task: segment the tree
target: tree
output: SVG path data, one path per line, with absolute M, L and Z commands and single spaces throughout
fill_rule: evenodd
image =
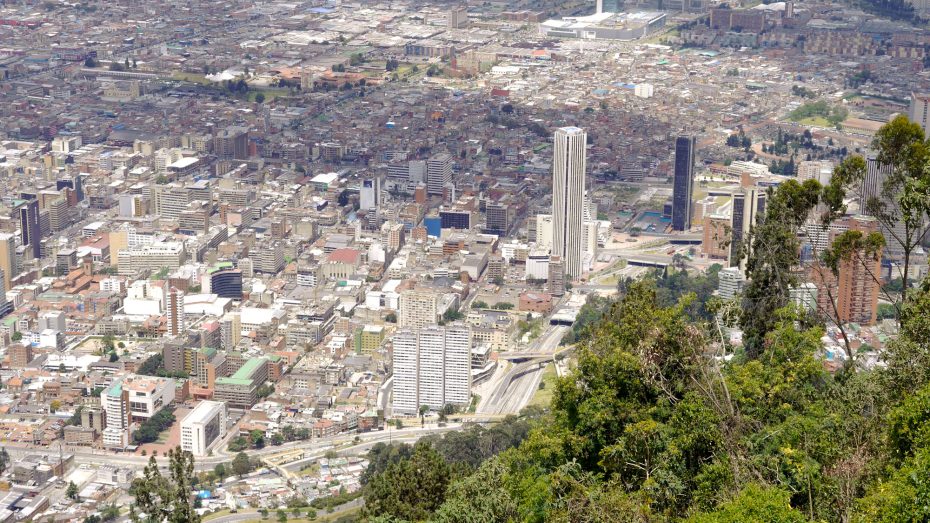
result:
M 143 477 L 134 479 L 129 492 L 135 498 L 130 507 L 130 517 L 134 523 L 159 523 L 163 522 L 176 523 L 198 523 L 202 520 L 193 507 L 191 479 L 194 475 L 194 457 L 190 452 L 182 451 L 180 447 L 176 447 L 168 452 L 169 464 L 169 477 L 163 477 L 153 455 L 143 472 Z
M 79 501 L 78 488 L 76 484 L 72 481 L 70 481 L 67 487 L 66 492 L 66 497 L 74 501 Z
M 18 342 L 22 340 L 23 336 L 22 332 L 16 331 L 11 335 L 11 340 L 14 342 Z
M 365 488 L 365 504 L 364 511 L 368 516 L 383 515 L 411 521 L 424 520 L 443 503 L 450 478 L 451 470 L 442 457 L 429 443 L 421 441 L 414 446 L 413 453 L 409 459 L 390 464 L 384 472 L 374 476 Z
M 778 523 L 804 523 L 808 521 L 804 514 L 790 507 L 790 493 L 776 488 L 763 488 L 757 485 L 749 485 L 732 501 L 724 504 L 717 510 L 707 513 L 695 515 L 687 520 L 688 523 L 739 523 L 751 521 Z
M 49 412 L 53 414 L 58 411 L 61 407 L 61 402 L 58 400 L 52 400 L 49 405 Z
M 224 464 L 220 463 L 214 467 L 214 474 L 221 482 L 227 477 L 227 473 L 226 468 Z
M 430 407 L 427 405 L 421 405 L 419 408 L 419 415 L 421 419 L 421 426 L 425 424 L 425 417 L 430 411 Z
M 484 464 L 473 474 L 450 485 L 445 502 L 436 510 L 435 522 L 440 523 L 466 523 L 474 521 L 518 521 L 516 503 L 505 487 L 506 468 L 500 460 L 490 460 Z
M 250 432 L 249 438 L 254 448 L 259 449 L 264 448 L 264 433 L 257 429 Z
M 0 473 L 4 472 L 7 468 L 10 462 L 10 457 L 8 452 L 5 447 L 0 447 Z
M 252 471 L 252 466 L 248 456 L 245 452 L 239 452 L 235 457 L 232 463 L 232 469 L 235 474 L 239 476 L 243 476 L 248 473 Z
M 397 318 L 396 314 L 392 312 L 385 315 L 384 321 L 390 323 L 397 323 Z
M 259 509 L 259 512 L 263 519 L 265 519 L 268 517 L 269 513 L 268 509 L 264 507 L 263 507 Z
M 277 521 L 281 523 L 284 523 L 288 520 L 286 512 L 282 509 L 277 510 Z
M 807 218 L 820 199 L 821 185 L 815 180 L 807 180 L 802 184 L 792 179 L 769 191 L 764 215 L 758 217 L 756 226 L 744 240 L 736 242 L 738 251 L 746 260 L 746 274 L 749 281 L 743 292 L 740 325 L 744 334 L 744 345 L 749 356 L 756 357 L 761 353 L 765 336 L 774 327 L 777 317 L 774 312 L 788 305 L 790 289 L 797 284 L 798 278 L 794 271 L 797 264 L 800 247 L 799 233 Z
M 262 93 L 257 93 L 255 97 L 255 102 L 259 104 L 262 104 L 265 100 L 265 95 Z

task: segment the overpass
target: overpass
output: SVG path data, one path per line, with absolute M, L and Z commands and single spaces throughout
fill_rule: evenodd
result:
M 533 361 L 539 363 L 553 361 L 559 356 L 570 352 L 574 350 L 574 346 L 569 346 L 553 352 L 505 352 L 499 353 L 498 358 L 503 360 L 514 361 Z

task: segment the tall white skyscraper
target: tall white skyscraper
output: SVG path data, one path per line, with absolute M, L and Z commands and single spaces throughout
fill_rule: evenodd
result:
M 580 276 L 582 271 L 584 201 L 586 162 L 586 134 L 582 129 L 575 127 L 564 127 L 556 130 L 554 137 L 553 178 L 553 217 L 552 254 L 561 257 L 564 262 L 566 278 L 570 279 Z

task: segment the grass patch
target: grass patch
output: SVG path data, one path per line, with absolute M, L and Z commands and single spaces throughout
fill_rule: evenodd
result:
M 248 101 L 253 102 L 258 93 L 264 94 L 266 103 L 280 97 L 288 96 L 291 92 L 286 89 L 250 89 L 248 92 Z
M 550 406 L 556 385 L 557 375 L 554 363 L 549 363 L 544 370 L 540 385 L 542 388 L 538 389 L 529 403 L 530 406 L 536 406 L 546 408 Z
M 807 103 L 793 110 L 788 114 L 788 118 L 792 121 L 802 123 L 806 121 L 820 122 L 822 123 L 811 123 L 811 125 L 834 126 L 845 120 L 848 115 L 848 110 L 841 106 L 832 106 L 825 101 L 821 100 L 820 101 Z
M 230 515 L 232 512 L 228 509 L 223 509 L 204 516 L 202 519 L 204 522 Z M 249 513 L 248 510 L 244 512 Z
M 319 474 L 320 467 L 317 461 L 305 467 L 300 469 L 297 473 L 298 476 L 306 477 L 309 476 L 315 476 Z
M 173 73 L 172 78 L 176 80 L 184 81 L 188 82 L 195 83 L 202 85 L 209 85 L 213 83 L 210 80 L 206 79 L 204 75 L 195 73 L 181 71 Z
M 823 127 L 828 128 L 836 126 L 825 118 L 817 116 L 818 117 L 810 117 L 801 119 L 796 122 L 808 126 Z

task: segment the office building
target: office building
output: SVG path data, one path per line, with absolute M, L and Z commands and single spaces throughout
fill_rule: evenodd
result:
M 731 225 L 730 222 L 731 216 L 717 213 L 704 215 L 704 223 L 702 239 L 702 254 L 708 258 L 728 260 L 730 253 L 730 249 L 728 243 L 730 239 L 729 229 Z
M 177 269 L 187 260 L 187 254 L 183 244 L 179 242 L 163 242 L 120 250 L 117 256 L 118 260 L 118 275 L 132 275 L 139 271 L 146 270 L 156 272 L 166 268 L 170 270 Z
M 470 211 L 462 209 L 453 209 L 449 210 L 439 210 L 440 227 L 443 229 L 448 229 L 469 230 L 471 227 L 471 219 L 472 215 Z
M 129 444 L 129 429 L 132 424 L 142 422 L 153 416 L 164 407 L 174 401 L 175 387 L 174 378 L 136 377 L 119 379 L 101 392 L 101 407 L 105 413 L 106 427 L 103 432 L 103 440 L 106 447 L 122 448 Z
M 742 265 L 740 253 L 744 239 L 748 237 L 751 228 L 756 224 L 759 217 L 765 213 L 766 193 L 762 188 L 752 188 L 742 190 L 733 194 L 731 219 L 730 224 L 730 245 L 729 266 Z
M 215 385 L 214 399 L 226 403 L 230 408 L 249 409 L 257 403 L 257 388 L 266 382 L 268 378 L 268 361 L 266 357 L 248 359 L 232 376 L 216 378 Z
M 446 184 L 450 183 L 452 179 L 453 158 L 447 153 L 439 153 L 434 155 L 427 160 L 426 171 L 427 195 L 442 195 Z
M 128 445 L 130 420 L 128 392 L 122 388 L 121 382 L 117 382 L 103 390 L 100 396 L 102 410 L 105 412 L 106 427 L 102 432 L 104 446 L 111 448 L 124 448 Z
M 553 218 L 552 214 L 540 214 L 535 217 L 534 223 L 535 221 L 535 244 L 541 249 L 551 250 L 553 234 Z
M 360 189 L 360 209 L 365 210 L 371 210 L 376 209 L 379 207 L 381 199 L 381 178 L 373 178 L 371 179 L 362 180 L 362 185 Z
M 75 203 L 83 201 L 84 197 L 84 177 L 88 175 L 77 175 L 73 177 L 63 177 L 56 180 L 56 190 L 61 191 L 66 188 L 70 189 L 74 195 Z M 77 137 L 79 142 L 81 137 Z
M 919 124 L 926 134 L 930 128 L 930 100 L 930 94 L 926 93 L 920 93 L 912 92 L 911 97 L 908 114 L 909 119 L 914 122 Z
M 22 204 L 19 209 L 20 213 L 20 219 L 21 241 L 22 245 L 28 247 L 28 251 L 33 259 L 41 259 L 41 237 L 39 219 L 39 205 L 38 200 L 34 197 L 30 197 L 27 201 Z
M 274 275 L 281 271 L 285 265 L 285 261 L 282 243 L 276 242 L 263 247 L 253 253 L 253 270 L 256 272 Z
M 166 322 L 167 320 L 166 333 L 168 336 L 175 337 L 181 336 L 186 330 L 186 325 L 184 313 L 184 293 L 176 288 L 172 287 L 166 292 Z
M 24 344 L 14 343 L 9 346 L 7 350 L 10 368 L 15 369 L 24 369 L 34 357 L 33 349 L 31 344 Z
M 16 246 L 15 235 L 8 233 L 0 233 L 0 268 L 3 272 L 3 280 L 4 290 L 9 290 L 12 288 L 11 281 L 17 274 L 16 267 Z
M 220 321 L 221 335 L 221 342 L 223 350 L 233 350 L 238 344 L 241 338 L 241 317 L 239 312 L 227 312 Z
M 211 447 L 225 436 L 227 422 L 226 407 L 224 403 L 213 401 L 202 401 L 181 420 L 181 446 L 182 450 L 190 452 L 194 455 L 199 457 L 207 455 Z
M 167 219 L 178 219 L 187 208 L 190 201 L 190 193 L 187 188 L 177 185 L 154 185 L 149 188 L 152 213 Z
M 695 138 L 690 136 L 681 136 L 676 139 L 675 154 L 675 164 L 673 188 L 672 217 L 672 229 L 676 231 L 687 231 L 691 228 L 692 205 L 692 195 L 694 168 L 694 154 Z
M 622 12 L 622 6 L 620 0 L 596 0 L 596 14 L 613 13 L 618 13 Z
M 875 155 L 871 154 L 867 158 L 867 170 L 861 183 L 859 196 L 860 204 L 860 214 L 864 216 L 874 216 L 878 213 L 886 213 L 891 216 L 901 216 L 896 196 L 890 193 L 894 192 L 892 188 L 886 186 L 886 182 L 893 172 L 892 166 L 880 164 Z M 899 221 L 890 226 L 885 223 L 879 223 L 879 229 L 886 240 L 886 257 L 893 259 L 900 259 L 905 250 L 901 240 L 905 238 L 906 230 L 904 223 Z
M 552 255 L 549 259 L 548 268 L 548 279 L 547 284 L 549 293 L 554 296 L 563 296 L 565 293 L 565 278 L 564 265 L 560 257 L 556 255 Z
M 77 266 L 77 251 L 74 249 L 67 249 L 67 248 L 58 251 L 56 255 L 56 274 L 61 275 L 65 275 Z
M 827 160 L 817 160 L 813 161 L 803 161 L 799 163 L 797 173 L 797 180 L 801 182 L 811 179 L 816 180 L 822 185 L 828 185 L 831 179 L 834 166 L 832 162 Z
M 565 270 L 565 278 L 569 280 L 580 276 L 582 272 L 584 198 L 586 163 L 586 145 L 587 135 L 582 129 L 575 127 L 564 127 L 556 130 L 554 138 L 553 177 L 553 219 L 552 254 L 562 258 Z
M 401 293 L 399 302 L 398 327 L 412 329 L 422 328 L 435 323 L 438 319 L 439 311 L 439 295 L 431 291 L 415 290 L 406 290 Z
M 486 232 L 495 234 L 506 235 L 509 230 L 510 220 L 510 211 L 511 207 L 505 202 L 488 202 L 486 206 Z
M 242 300 L 243 294 L 243 282 L 242 271 L 234 267 L 231 262 L 221 262 L 208 271 L 207 280 L 209 284 L 208 292 L 212 293 L 224 298 L 230 298 L 236 300 Z
M 415 415 L 423 404 L 437 411 L 447 405 L 465 406 L 470 402 L 472 381 L 471 368 L 471 355 L 472 335 L 470 327 L 460 322 L 444 327 L 434 325 L 414 330 L 401 330 L 395 335 L 393 343 L 393 410 L 395 414 Z
M 449 29 L 456 29 L 465 27 L 468 22 L 467 7 L 453 7 L 448 12 L 448 17 L 447 21 Z
M 222 160 L 241 159 L 248 159 L 248 129 L 244 127 L 231 126 L 223 130 L 214 137 L 214 147 L 213 151 L 217 158 Z

